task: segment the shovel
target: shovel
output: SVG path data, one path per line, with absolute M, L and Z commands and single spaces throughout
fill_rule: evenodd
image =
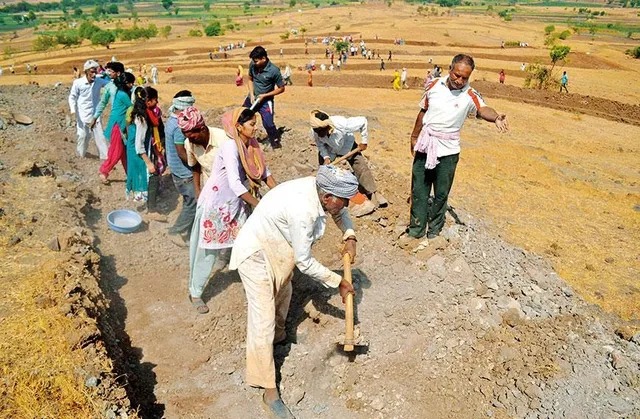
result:
M 346 296 L 345 307 L 345 324 L 346 322 L 345 334 L 342 340 L 337 343 L 341 346 L 343 351 L 351 353 L 357 348 L 358 352 L 366 353 L 368 349 L 368 345 L 360 338 L 359 333 L 354 333 L 354 307 L 353 294 L 349 294 Z M 351 256 L 346 252 L 343 257 L 344 269 L 344 278 L 347 282 L 352 283 L 351 264 Z

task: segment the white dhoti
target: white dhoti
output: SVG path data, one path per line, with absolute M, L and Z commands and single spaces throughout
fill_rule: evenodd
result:
M 108 146 L 104 134 L 100 119 L 97 120 L 93 130 L 89 124 L 84 122 L 78 117 L 77 122 L 77 156 L 84 157 L 88 148 L 88 142 L 92 134 L 98 150 L 100 160 L 105 160 L 107 157 Z
M 246 373 L 246 383 L 252 386 L 266 388 L 276 388 L 276 375 L 273 354 L 273 344 L 286 339 L 285 324 L 292 294 L 291 274 L 283 280 L 277 280 L 267 260 L 263 251 L 258 251 L 239 264 L 238 271 L 244 287 L 248 302 L 246 357 L 247 362 Z

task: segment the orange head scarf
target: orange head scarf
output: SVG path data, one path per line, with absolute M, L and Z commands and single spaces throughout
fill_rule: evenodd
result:
M 222 124 L 227 136 L 235 141 L 238 148 L 240 160 L 250 182 L 251 190 L 252 194 L 258 191 L 266 166 L 264 154 L 256 138 L 251 138 L 246 146 L 244 142 L 240 137 L 236 126 L 241 113 L 248 108 L 239 107 L 229 111 L 225 112 L 221 118 Z M 260 115 L 256 113 L 257 123 L 261 122 Z

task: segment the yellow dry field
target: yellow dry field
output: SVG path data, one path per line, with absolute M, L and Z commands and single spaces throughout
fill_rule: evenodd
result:
M 38 62 L 41 75 L 2 77 L 0 83 L 25 83 L 31 80 L 41 83 L 70 82 L 71 65 L 81 66 L 84 60 L 93 56 L 105 61 L 114 55 L 137 70 L 139 64 L 156 64 L 161 69 L 159 89 L 162 105 L 167 105 L 175 92 L 182 89 L 193 90 L 200 108 L 224 107 L 240 104 L 246 91 L 233 85 L 236 65 L 247 65 L 249 49 L 231 51 L 229 59 L 210 61 L 207 52 L 222 44 L 241 40 L 264 43 L 276 65 L 292 64 L 294 84 L 276 100 L 277 124 L 294 128 L 295 138 L 303 138 L 308 111 L 317 107 L 332 113 L 368 116 L 371 125 L 370 146 L 366 154 L 378 168 L 381 188 L 409 188 L 411 158 L 407 146 L 421 92 L 418 88 L 396 92 L 391 89 L 391 74 L 394 68 L 409 67 L 409 76 L 424 77 L 429 56 L 446 70 L 453 53 L 466 52 L 477 56 L 475 79 L 496 82 L 498 69 L 508 70 L 507 84 L 521 86 L 524 79 L 519 70 L 521 63 L 549 60 L 543 43 L 545 22 L 516 20 L 505 23 L 496 16 L 476 15 L 418 16 L 415 6 L 369 4 L 356 6 L 295 11 L 268 17 L 272 24 L 263 25 L 264 17 L 235 20 L 243 29 L 218 38 L 188 38 L 185 33 L 196 24 L 173 24 L 174 31 L 168 40 L 154 40 L 139 44 L 116 43 L 110 51 L 85 47 L 45 54 L 18 54 L 13 60 L 18 63 Z M 492 231 L 512 243 L 550 259 L 559 274 L 587 300 L 625 318 L 640 318 L 640 127 L 575 113 L 521 103 L 517 97 L 498 100 L 484 95 L 489 105 L 508 115 L 512 131 L 499 135 L 492 124 L 470 119 L 462 130 L 463 149 L 451 198 L 452 206 L 463 208 L 486 223 Z M 570 76 L 569 92 L 638 105 L 640 62 L 624 55 L 625 50 L 636 46 L 633 40 L 604 34 L 593 37 L 584 33 L 565 40 L 574 53 L 564 65 Z M 310 55 L 304 55 L 302 42 L 281 42 L 280 35 L 290 28 L 306 27 L 308 37 L 351 34 L 357 41 L 361 37 L 385 59 L 390 48 L 396 55 L 383 74 L 375 67 L 353 70 L 364 60 L 350 57 L 342 72 L 325 72 L 312 89 L 306 86 L 306 73 L 294 70 L 311 59 L 325 63 L 321 45 L 310 45 Z M 385 184 L 384 171 L 394 171 L 406 176 L 405 185 Z M 369 77 L 389 76 L 389 89 L 367 88 Z M 621 21 L 634 20 L 634 12 L 623 9 L 606 10 Z M 436 45 L 393 45 L 387 42 L 395 38 L 436 43 Z M 500 40 L 529 42 L 530 48 L 499 48 Z M 331 79 L 353 78 L 353 87 L 332 87 Z M 170 76 L 162 71 L 169 65 L 175 69 Z M 398 212 L 407 210 L 403 203 L 395 203 Z M 47 73 L 47 67 L 55 68 L 54 74 Z M 282 46 L 284 57 L 278 55 Z

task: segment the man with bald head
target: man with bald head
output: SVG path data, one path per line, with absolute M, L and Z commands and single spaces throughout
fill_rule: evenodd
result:
M 460 131 L 468 115 L 474 114 L 478 117 L 495 124 L 499 132 L 506 132 L 509 128 L 506 115 L 497 113 L 493 108 L 487 106 L 480 95 L 469 84 L 469 79 L 475 67 L 474 58 L 465 54 L 458 54 L 453 58 L 448 76 L 436 78 L 429 83 L 423 96 L 411 136 L 411 152 L 414 157 L 412 172 L 412 193 L 410 225 L 407 229 L 407 238 L 420 238 L 426 234 L 429 240 L 439 235 L 444 225 L 448 198 L 452 186 L 460 151 Z M 433 203 L 429 205 L 429 197 L 432 187 L 434 195 Z

